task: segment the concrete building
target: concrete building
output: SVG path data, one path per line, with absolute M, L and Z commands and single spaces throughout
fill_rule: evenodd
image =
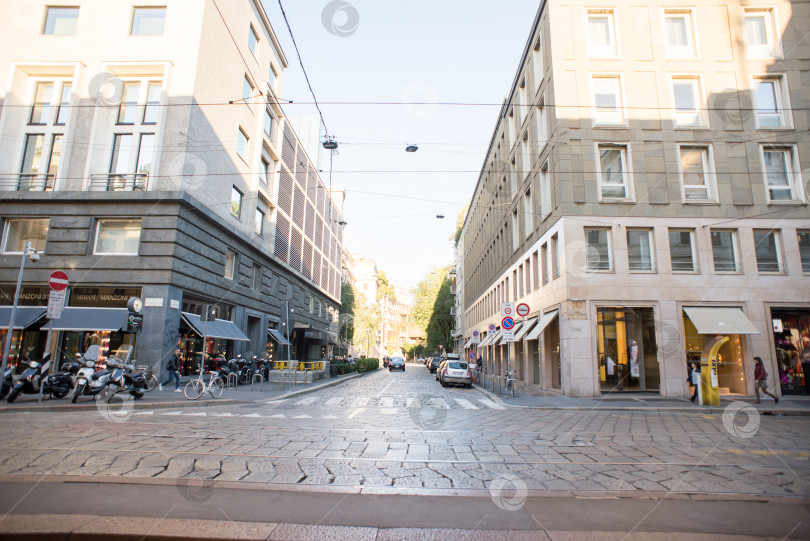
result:
M 0 304 L 11 304 L 24 240 L 30 240 L 43 257 L 24 271 L 22 304 L 31 307 L 24 321 L 17 318 L 13 352 L 42 352 L 45 346 L 47 279 L 51 270 L 65 270 L 71 277 L 65 311 L 51 326 L 56 331 L 51 349 L 61 358 L 72 357 L 98 335 L 106 352 L 134 339 L 138 361 L 162 365 L 178 344 L 184 351 L 186 372 L 196 367 L 204 350 L 212 356 L 230 357 L 245 350 L 279 359 L 318 360 L 334 338 L 327 332 L 339 306 L 342 250 L 342 218 L 316 168 L 292 129 L 278 103 L 287 61 L 260 1 L 169 0 L 154 8 L 131 2 L 84 0 L 62 6 L 40 0 L 11 0 L 0 3 L 0 17 L 7 22 L 0 58 L 0 178 L 3 237 L 0 258 Z M 136 337 L 124 332 L 128 297 L 143 298 L 143 329 Z M 200 322 L 204 305 L 215 308 L 216 321 Z M 9 309 L 1 308 L 7 329 Z
M 523 384 L 579 397 L 631 390 L 676 397 L 687 397 L 687 360 L 699 359 L 707 343 L 719 334 L 729 339 L 719 350 L 717 373 L 721 393 L 752 395 L 754 390 L 752 356 L 761 356 L 779 393 L 805 392 L 802 359 L 810 359 L 810 220 L 806 189 L 810 167 L 810 58 L 803 40 L 810 29 L 810 16 L 803 2 L 784 0 L 753 2 L 735 0 L 719 6 L 701 2 L 679 5 L 658 1 L 637 6 L 624 2 L 542 2 L 497 122 L 464 226 L 462 260 L 465 346 L 476 329 L 484 337 L 479 347 L 491 375 L 513 368 Z M 515 329 L 516 343 L 501 343 L 501 302 L 527 303 L 530 313 Z

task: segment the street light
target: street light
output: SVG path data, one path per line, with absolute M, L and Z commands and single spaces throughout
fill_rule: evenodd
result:
M 30 258 L 32 263 L 38 262 L 40 257 L 36 250 L 32 250 L 31 245 L 31 241 L 26 240 L 24 244 L 24 249 L 22 255 L 20 268 L 9 321 L 7 334 L 2 361 L 0 364 L 0 375 L 5 374 L 7 364 L 13 335 L 14 323 L 15 316 L 18 304 L 22 280 L 26 258 Z

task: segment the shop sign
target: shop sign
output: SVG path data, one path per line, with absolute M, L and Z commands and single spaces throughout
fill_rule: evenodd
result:
M 772 320 L 773 328 L 773 332 L 780 333 L 784 332 L 783 331 L 783 327 L 781 319 L 774 319 Z
M 143 315 L 139 313 L 130 311 L 128 317 L 127 323 L 126 332 L 137 333 L 142 330 Z
M 46 315 L 46 318 L 51 319 L 60 319 L 62 310 L 64 306 L 65 294 L 65 290 L 52 290 L 49 296 Z
M 69 301 L 70 307 L 127 307 L 127 303 L 130 298 L 140 296 L 141 292 L 139 288 L 112 288 L 90 287 L 75 287 L 71 289 Z
M 18 304 L 20 306 L 45 306 L 47 305 L 50 292 L 50 288 L 46 286 L 42 287 L 36 286 L 25 286 L 21 288 Z M 9 306 L 13 304 L 15 286 L 2 286 L 0 289 L 0 305 L 5 305 Z

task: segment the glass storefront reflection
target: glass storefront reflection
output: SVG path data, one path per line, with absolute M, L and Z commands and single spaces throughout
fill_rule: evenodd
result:
M 810 310 L 790 309 L 772 309 L 771 314 L 772 318 L 775 352 L 775 358 L 779 373 L 778 379 L 783 394 L 810 394 L 810 350 Z
M 655 331 L 654 308 L 634 308 L 614 307 L 614 308 L 597 308 L 597 344 L 600 387 L 602 392 L 634 391 L 660 392 L 660 375 Z

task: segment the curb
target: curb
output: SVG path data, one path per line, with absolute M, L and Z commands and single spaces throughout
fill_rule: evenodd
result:
M 478 383 L 472 386 L 495 402 L 506 407 L 538 410 L 561 411 L 629 411 L 667 413 L 718 414 L 722 415 L 726 411 L 726 407 L 708 406 L 698 406 L 686 407 L 676 406 L 672 407 L 650 406 L 613 406 L 608 403 L 602 402 L 598 407 L 580 406 L 532 406 L 511 404 L 492 392 L 480 387 Z M 810 416 L 810 409 L 789 409 L 772 407 L 757 409 L 760 415 L 775 416 Z M 748 405 L 756 407 L 753 403 Z
M 332 382 L 332 378 L 328 381 L 319 385 L 302 389 L 301 390 L 293 391 L 262 401 L 265 403 L 295 397 L 325 388 L 331 387 L 352 379 L 364 376 L 377 371 L 375 370 L 363 373 L 353 373 L 342 377 L 336 378 Z

